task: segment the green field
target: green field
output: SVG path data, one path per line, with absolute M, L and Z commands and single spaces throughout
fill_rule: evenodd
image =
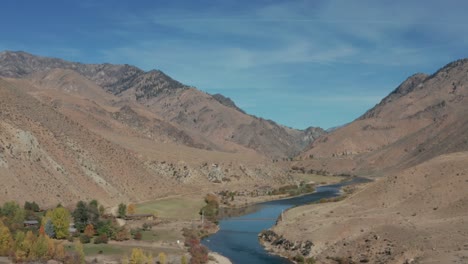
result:
M 183 240 L 183 236 L 179 233 L 181 232 L 176 232 L 172 230 L 160 229 L 153 229 L 155 230 L 143 231 L 142 232 L 142 241 L 153 242 L 170 241 Z
M 84 244 L 83 247 L 84 252 L 86 256 L 93 255 L 101 254 L 108 255 L 123 255 L 131 253 L 131 247 L 125 247 L 113 245 L 105 244 L 94 244 L 88 243 L 90 244 Z M 99 252 L 101 251 L 102 253 Z
M 170 198 L 157 200 L 136 205 L 136 213 L 156 213 L 158 217 L 165 218 L 184 220 L 199 219 L 199 211 L 205 204 L 204 200 L 200 197 L 197 198 L 193 197 L 176 197 L 174 198 Z

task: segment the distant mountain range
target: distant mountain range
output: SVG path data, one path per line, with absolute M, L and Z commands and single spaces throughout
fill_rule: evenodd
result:
M 149 111 L 159 115 L 165 121 L 177 124 L 184 130 L 188 130 L 208 143 L 195 143 L 190 146 L 201 146 L 226 151 L 233 150 L 225 144 L 235 144 L 252 149 L 271 158 L 280 158 L 291 157 L 297 154 L 325 131 L 320 128 L 311 128 L 305 131 L 292 129 L 279 125 L 272 121 L 266 120 L 249 115 L 235 105 L 232 100 L 219 94 L 210 95 L 191 87 L 182 84 L 158 70 L 153 70 L 146 72 L 136 67 L 128 65 L 96 64 L 85 64 L 65 61 L 60 59 L 36 56 L 23 52 L 13 52 L 7 51 L 0 53 L 0 76 L 14 78 L 24 78 L 36 73 L 44 73 L 56 69 L 72 71 L 89 80 L 109 93 L 117 96 L 119 102 L 113 103 L 123 105 L 127 102 L 136 102 L 147 107 Z
M 219 94 L 211 95 L 180 83 L 160 71 L 154 70 L 147 72 L 130 65 L 84 64 L 32 55 L 25 52 L 7 52 L 0 52 L 0 180 L 5 183 L 6 191 L 0 194 L 2 200 L 36 200 L 42 204 L 71 203 L 79 199 L 98 198 L 105 204 L 114 204 L 121 201 L 140 201 L 168 195 L 175 192 L 186 192 L 195 187 L 209 192 L 228 183 L 238 186 L 258 184 L 275 184 L 287 181 L 284 177 L 286 171 L 271 164 L 272 160 L 288 159 L 298 154 L 316 138 L 325 133 L 324 129 L 311 127 L 306 130 L 296 130 L 247 114 L 235 105 L 233 101 Z

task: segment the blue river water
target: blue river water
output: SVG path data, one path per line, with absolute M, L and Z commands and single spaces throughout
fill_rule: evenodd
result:
M 253 263 L 254 264 L 282 264 L 291 263 L 286 259 L 269 253 L 261 246 L 258 240 L 258 235 L 261 231 L 272 227 L 283 210 L 296 206 L 311 203 L 319 200 L 323 198 L 329 198 L 339 196 L 340 188 L 346 185 L 367 181 L 367 179 L 359 178 L 353 178 L 353 180 L 337 184 L 317 187 L 316 192 L 302 196 L 256 204 L 245 208 L 246 214 L 224 218 L 219 221 L 220 230 L 215 234 L 203 239 L 202 243 L 212 251 L 216 252 L 228 258 L 235 264 Z

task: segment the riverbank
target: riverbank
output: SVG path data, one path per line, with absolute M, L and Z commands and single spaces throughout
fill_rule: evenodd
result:
M 352 182 L 362 180 L 359 178 L 354 178 L 350 182 L 317 187 L 315 192 L 308 194 L 295 197 L 283 197 L 283 199 L 255 204 L 251 206 L 245 207 L 240 211 L 231 215 L 227 215 L 219 221 L 220 230 L 215 234 L 203 240 L 202 243 L 212 251 L 219 253 L 228 258 L 234 263 L 282 264 L 291 263 L 288 259 L 270 253 L 259 243 L 258 234 L 262 231 L 270 228 L 275 225 L 279 215 L 289 208 L 299 205 L 309 204 L 324 199 L 335 197 L 339 195 L 341 186 L 347 185 Z M 303 250 L 311 247 L 311 241 L 303 241 L 300 247 Z M 287 243 L 294 247 L 300 244 Z
M 232 264 L 232 262 L 227 258 L 215 252 L 210 252 L 209 255 L 210 260 L 209 260 L 208 264 Z
M 292 240 L 286 238 L 281 234 L 279 234 L 272 230 L 279 224 L 282 224 L 284 219 L 290 219 L 289 210 L 301 211 L 301 207 L 307 206 L 307 204 L 303 205 L 289 208 L 282 213 L 283 217 L 279 218 L 275 225 L 270 229 L 262 231 L 258 236 L 259 242 L 268 252 L 286 258 L 294 263 L 315 263 L 315 259 L 313 255 L 313 251 L 314 243 L 310 240 L 306 239 L 303 237 Z M 365 182 L 360 183 L 356 183 L 342 186 L 338 191 L 339 195 L 328 198 L 323 198 L 315 202 L 317 204 L 322 204 L 322 206 L 327 206 L 324 204 L 336 203 L 345 199 L 366 186 Z
M 326 176 L 316 175 L 298 174 L 294 176 L 299 180 L 304 182 L 307 184 L 314 184 L 314 189 L 313 191 L 301 193 L 297 195 L 283 194 L 276 195 L 270 194 L 261 195 L 255 196 L 250 196 L 246 195 L 242 196 L 236 196 L 233 200 L 229 202 L 229 205 L 224 204 L 220 204 L 220 208 L 232 209 L 241 208 L 247 207 L 262 203 L 287 199 L 298 197 L 310 194 L 315 192 L 316 188 L 323 186 L 334 184 L 342 183 L 356 178 L 352 176 Z
M 468 182 L 467 153 L 454 153 L 449 155 L 442 156 L 383 178 L 379 178 L 354 193 L 344 200 L 336 203 L 318 204 L 297 207 L 287 211 L 285 219 L 272 228 L 275 233 L 290 241 L 301 239 L 310 239 L 314 244 L 311 253 L 316 259 L 318 263 L 335 264 L 340 261 L 350 261 L 360 263 L 468 263 L 468 245 L 466 241 L 468 234 L 468 208 L 466 187 Z

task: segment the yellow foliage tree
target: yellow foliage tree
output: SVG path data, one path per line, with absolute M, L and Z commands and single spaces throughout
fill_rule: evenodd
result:
M 55 257 L 56 253 L 56 247 L 55 243 L 52 239 L 47 237 L 47 244 L 48 248 L 47 251 L 47 255 L 48 259 L 53 259 Z
M 55 251 L 55 256 L 54 256 L 56 260 L 61 260 L 61 261 L 65 259 L 66 256 L 66 252 L 63 245 L 61 243 L 57 245 Z
M 32 260 L 43 260 L 47 259 L 48 249 L 48 237 L 44 235 L 40 235 L 35 241 L 30 251 L 28 258 Z
M 132 215 L 136 213 L 136 209 L 134 204 L 129 204 L 127 207 L 127 213 L 130 215 Z
M 70 213 L 66 208 L 62 207 L 59 207 L 47 212 L 46 216 L 44 219 L 45 223 L 49 218 L 51 220 L 55 230 L 55 235 L 57 239 L 63 239 L 68 237 L 69 233 L 69 226 L 71 218 Z
M 28 231 L 26 234 L 22 244 L 22 248 L 26 254 L 26 257 L 29 258 L 31 257 L 31 252 L 34 246 L 36 240 L 36 236 L 31 232 L 33 231 Z
M 0 220 L 0 254 L 1 256 L 5 256 L 9 254 L 13 247 L 13 239 L 10 231 Z
M 166 261 L 167 257 L 165 253 L 164 252 L 160 252 L 162 253 L 159 253 L 158 258 L 160 263 L 162 264 L 166 264 Z
M 132 251 L 131 256 L 127 263 L 130 264 L 148 264 L 153 263 L 153 256 L 150 254 L 146 255 L 142 249 L 138 248 L 133 248 Z M 123 262 L 127 261 L 124 258 Z
M 187 264 L 188 262 L 187 263 L 187 259 L 186 255 L 183 255 L 181 258 L 181 264 Z
M 25 262 L 27 257 L 27 253 L 24 248 L 25 233 L 21 231 L 19 231 L 15 234 L 14 245 L 15 250 L 15 254 L 14 258 L 17 263 Z
M 80 241 L 76 241 L 75 244 L 75 251 L 77 254 L 79 258 L 79 262 L 80 264 L 84 264 L 85 262 L 85 256 L 82 243 Z

